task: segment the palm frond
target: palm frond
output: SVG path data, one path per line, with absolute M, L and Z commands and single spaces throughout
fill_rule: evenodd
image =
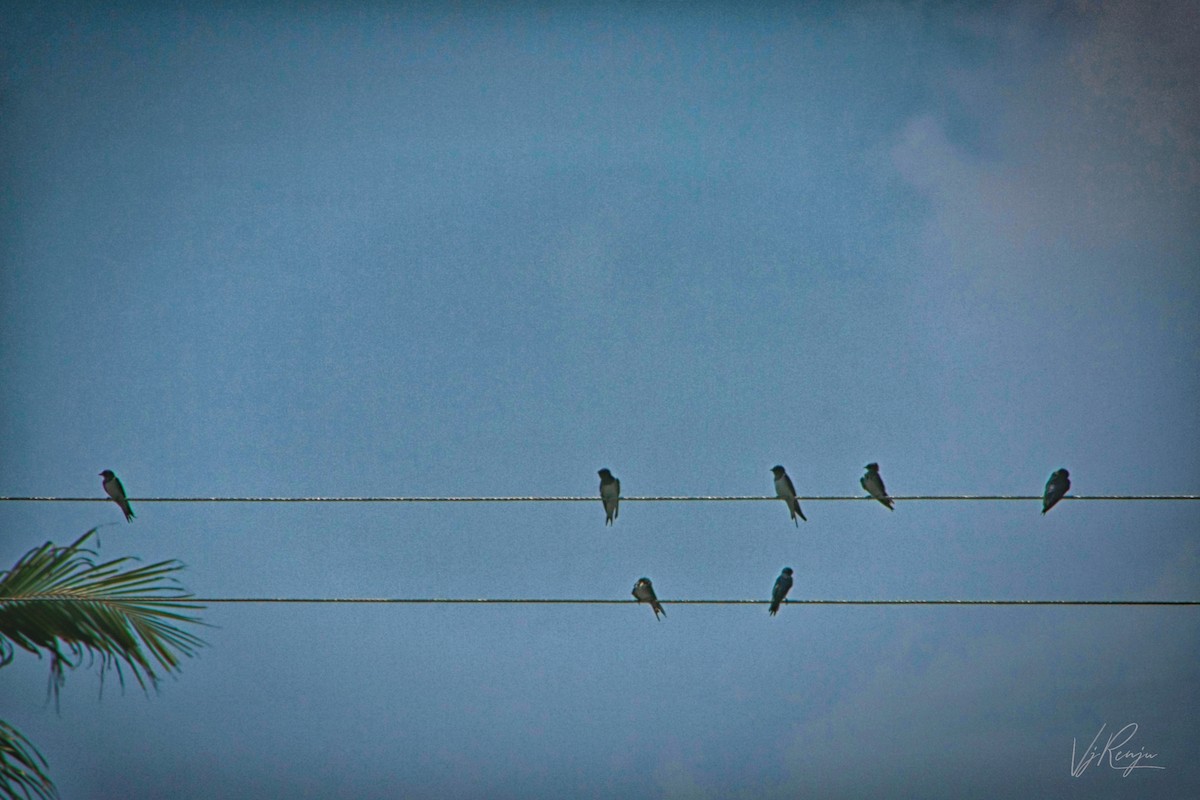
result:
M 178 671 L 181 658 L 192 654 L 205 643 L 176 623 L 205 624 L 192 613 L 205 607 L 187 601 L 192 596 L 179 587 L 173 575 L 184 567 L 176 560 L 128 568 L 129 557 L 96 564 L 93 551 L 83 545 L 97 531 L 94 527 L 69 546 L 57 547 L 49 542 L 27 553 L 11 570 L 0 572 L 0 668 L 12 660 L 16 646 L 36 654 L 51 655 L 51 685 L 56 697 L 65 679 L 64 669 L 79 666 L 85 654 L 100 661 L 102 674 L 112 666 L 124 684 L 123 667 L 129 669 L 141 687 L 156 686 L 161 675 Z
M 46 773 L 47 763 L 38 751 L 20 732 L 0 719 L 0 797 L 12 800 L 38 798 L 49 800 L 58 797 L 57 789 Z

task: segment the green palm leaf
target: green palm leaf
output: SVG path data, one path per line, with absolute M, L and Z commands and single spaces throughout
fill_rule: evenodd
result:
M 58 797 L 57 790 L 46 773 L 46 762 L 40 754 L 19 731 L 0 720 L 0 798 L 40 798 L 47 800 Z
M 128 569 L 129 557 L 96 564 L 95 552 L 82 546 L 96 531 L 95 527 L 66 548 L 48 543 L 27 553 L 11 570 L 0 572 L 0 668 L 12 661 L 16 646 L 36 654 L 48 653 L 51 657 L 51 685 L 56 696 L 65 679 L 64 669 L 77 667 L 86 655 L 100 660 L 101 674 L 114 667 L 124 686 L 124 670 L 128 668 L 144 691 L 148 685 L 156 686 L 161 675 L 178 671 L 181 657 L 190 656 L 205 642 L 179 627 L 179 623 L 204 624 L 191 613 L 204 607 L 187 601 L 192 596 L 179 588 L 172 574 L 184 568 L 180 562 L 173 560 Z
M 51 686 L 56 699 L 65 679 L 65 669 L 77 667 L 86 655 L 101 662 L 101 674 L 113 666 L 124 686 L 123 668 L 130 670 L 142 688 L 157 684 L 160 675 L 178 671 L 181 657 L 192 655 L 205 642 L 178 626 L 182 623 L 204 624 L 192 613 L 204 607 L 187 601 L 193 596 L 179 588 L 173 575 L 184 567 L 175 560 L 129 568 L 130 557 L 96 564 L 94 551 L 82 546 L 97 531 L 94 527 L 69 546 L 57 547 L 49 542 L 27 553 L 11 570 L 0 572 L 0 668 L 12 662 L 17 647 L 36 654 L 51 655 Z M 57 791 L 47 775 L 45 758 L 17 731 L 0 720 L 0 798 L 57 798 Z

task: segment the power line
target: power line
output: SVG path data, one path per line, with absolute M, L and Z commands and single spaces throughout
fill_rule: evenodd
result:
M 128 498 L 130 503 L 502 503 L 535 502 L 599 502 L 599 496 L 363 496 L 316 497 L 247 496 L 243 497 L 164 497 Z M 666 495 L 620 497 L 621 502 L 710 502 L 765 501 L 777 502 L 781 499 L 774 496 Z M 1041 495 L 890 495 L 891 499 L 898 501 L 1039 501 L 1043 499 Z M 1097 501 L 1200 501 L 1200 495 L 1097 495 L 1089 496 L 1067 495 L 1062 500 Z M 0 501 L 15 502 L 113 502 L 108 497 L 14 496 L 0 496 Z M 876 501 L 868 495 L 830 496 L 798 496 L 800 501 Z
M 563 599 L 547 598 L 379 598 L 361 597 L 341 598 L 319 597 L 233 597 L 205 598 L 123 597 L 121 602 L 178 602 L 192 604 L 385 604 L 408 605 L 453 604 L 610 605 L 637 604 L 637 600 L 580 598 Z M 1169 601 L 1165 600 L 1124 600 L 968 599 L 964 600 L 944 599 L 788 599 L 786 605 L 909 606 L 917 605 L 966 606 L 1200 606 L 1200 600 Z M 659 599 L 660 603 L 675 605 L 769 605 L 769 599 Z M 35 598 L 0 597 L 0 602 L 24 603 L 45 601 L 60 602 L 94 603 L 94 599 L 62 595 Z

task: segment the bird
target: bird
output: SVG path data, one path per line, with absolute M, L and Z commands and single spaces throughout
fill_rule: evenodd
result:
M 120 507 L 124 514 L 127 522 L 131 522 L 135 515 L 126 497 L 124 488 L 120 480 L 112 470 L 107 469 L 98 474 L 103 478 L 102 486 L 111 499 Z
M 1052 474 L 1046 484 L 1044 492 L 1042 513 L 1043 515 L 1065 496 L 1071 486 L 1068 469 L 1060 468 Z
M 862 487 L 874 498 L 890 510 L 894 510 L 894 501 L 888 496 L 883 482 L 879 472 L 879 465 L 873 462 L 865 466 L 867 473 L 859 480 Z
M 793 585 L 793 570 L 789 567 L 785 567 L 775 582 L 772 593 L 772 599 L 769 610 L 769 614 L 773 616 L 778 612 L 781 603 L 785 602 L 786 597 Z
M 646 577 L 642 577 L 637 580 L 632 591 L 632 595 L 636 598 L 638 603 L 649 602 L 658 620 L 660 615 L 665 616 L 665 611 L 657 599 L 650 579 Z
M 792 521 L 798 528 L 797 516 L 802 520 L 807 521 L 800 507 L 794 486 L 783 466 L 777 465 L 771 469 L 775 477 L 774 481 L 777 497 L 783 499 L 788 506 Z
M 606 526 L 611 525 L 619 514 L 620 482 L 606 467 L 597 471 L 600 478 L 599 490 L 606 515 Z

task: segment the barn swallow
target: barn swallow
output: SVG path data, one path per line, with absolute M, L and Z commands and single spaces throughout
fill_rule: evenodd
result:
M 620 482 L 606 467 L 597 471 L 600 478 L 599 490 L 606 515 L 606 526 L 611 525 L 619 514 Z
M 781 603 L 785 602 L 786 597 L 793 585 L 793 570 L 789 567 L 785 567 L 780 575 L 775 582 L 772 593 L 772 599 L 769 611 L 769 615 L 775 615 L 778 611 Z
M 650 603 L 655 614 L 657 620 L 660 614 L 665 616 L 665 611 L 657 599 L 650 579 L 643 577 L 638 579 L 632 591 L 632 595 L 637 599 L 638 603 L 646 602 Z
M 1063 467 L 1051 474 L 1045 487 L 1043 499 L 1043 515 L 1067 494 L 1070 488 L 1069 471 Z
M 113 471 L 107 469 L 98 474 L 103 478 L 102 486 L 106 492 L 114 502 L 116 502 L 123 512 L 128 523 L 131 522 L 135 516 L 128 501 L 122 484 Z
M 890 510 L 894 510 L 894 501 L 888 496 L 883 482 L 879 472 L 879 465 L 873 462 L 865 466 L 867 473 L 859 480 L 862 487 L 874 498 Z
M 793 483 L 782 466 L 778 465 L 772 468 L 775 478 L 774 483 L 777 496 L 785 501 L 788 506 L 792 521 L 798 528 L 797 516 L 802 520 L 807 521 L 800 507 Z

